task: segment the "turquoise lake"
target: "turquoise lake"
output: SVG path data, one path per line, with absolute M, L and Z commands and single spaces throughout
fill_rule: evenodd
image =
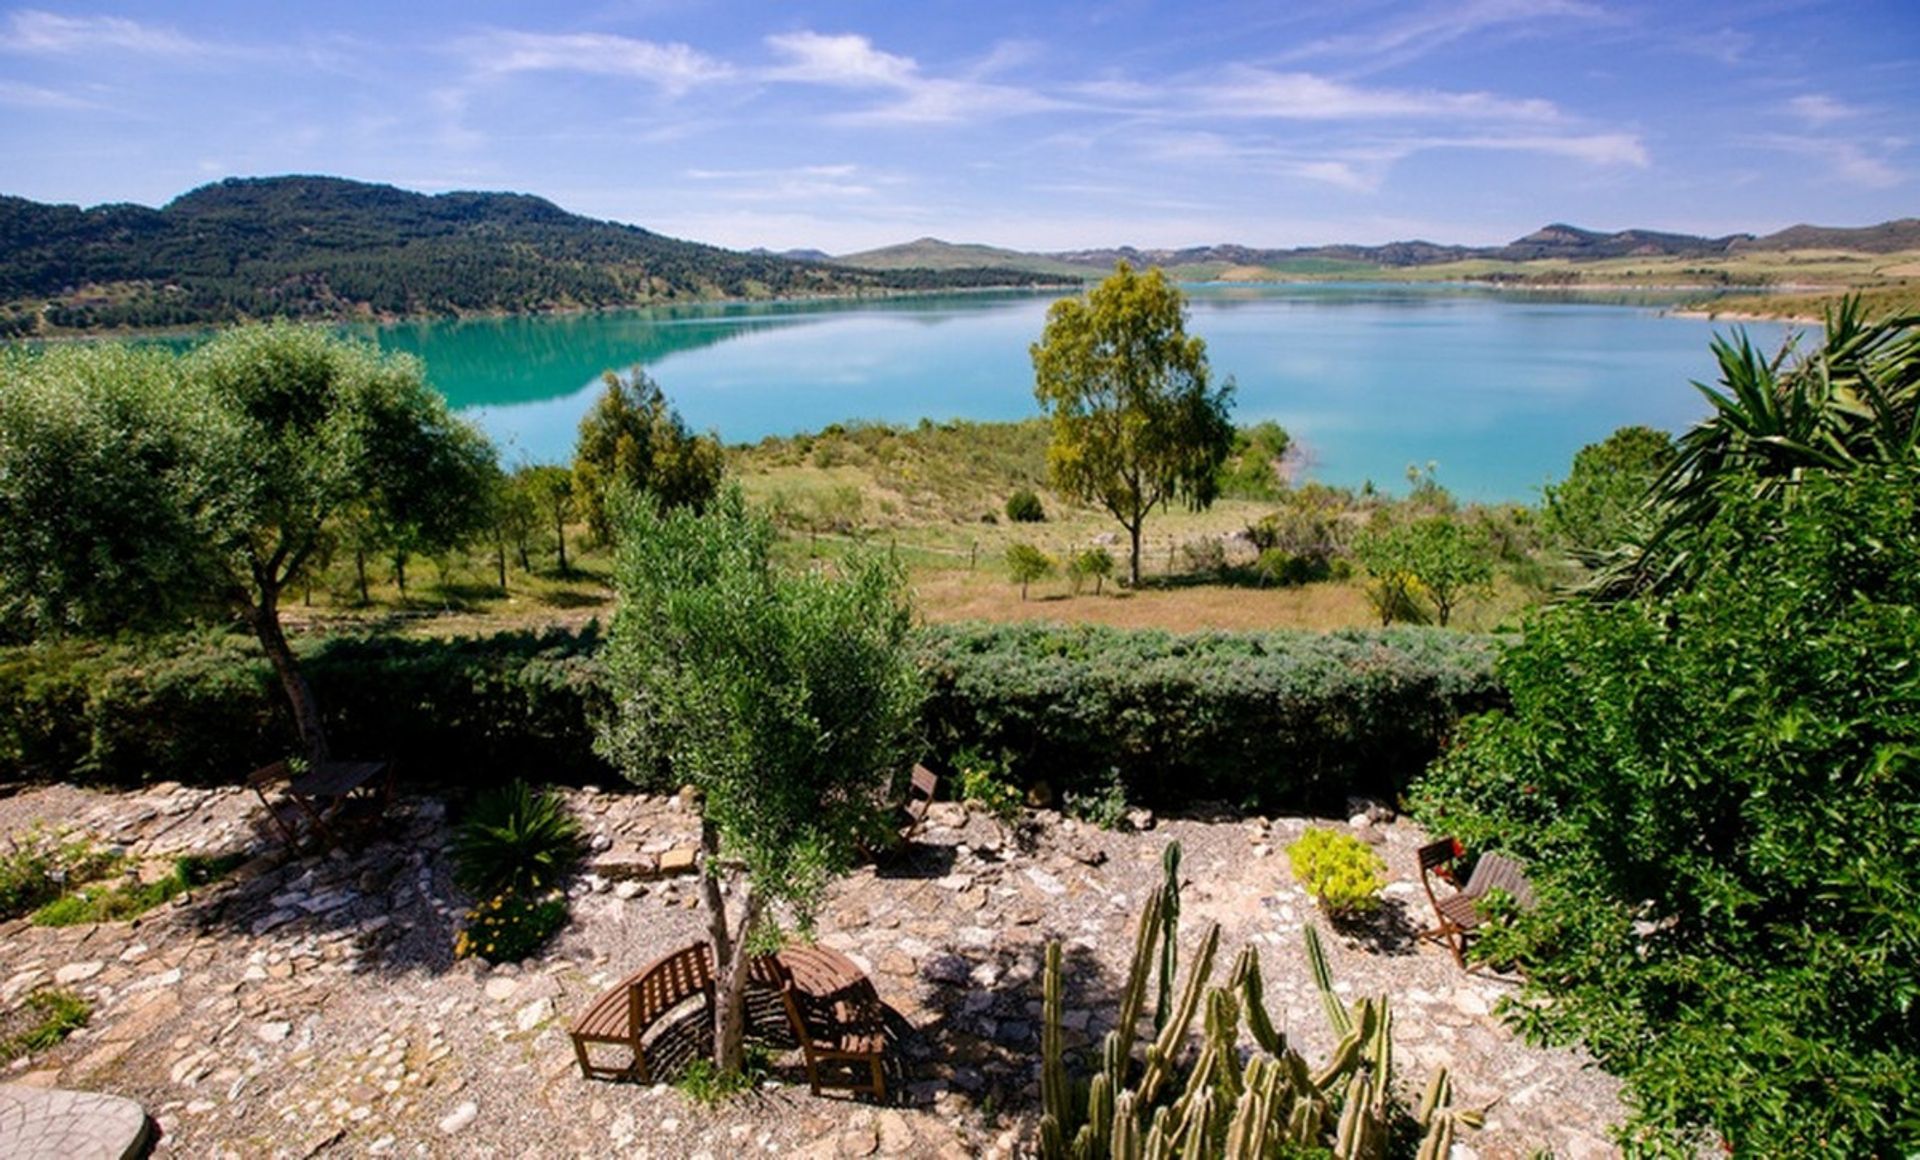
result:
M 1733 326 L 1665 315 L 1657 298 L 1620 304 L 1450 286 L 1312 285 L 1190 285 L 1189 331 L 1205 338 L 1215 379 L 1235 379 L 1234 421 L 1277 420 L 1306 448 L 1303 478 L 1404 490 L 1407 465 L 1435 464 L 1439 481 L 1466 499 L 1534 500 L 1543 481 L 1564 477 L 1575 451 L 1626 424 L 1644 424 L 1677 432 L 1706 415 L 1707 405 L 1688 380 L 1713 381 L 1710 339 Z M 611 313 L 415 323 L 365 330 L 384 349 L 418 355 L 434 384 L 496 439 L 507 463 L 564 461 L 607 369 L 645 366 L 689 424 L 734 444 L 859 420 L 911 424 L 923 418 L 1002 420 L 1036 416 L 1028 348 L 1040 336 L 1052 294 L 992 293 L 872 301 L 702 305 Z M 1792 328 L 1750 323 L 1746 330 L 1763 349 L 1774 350 Z

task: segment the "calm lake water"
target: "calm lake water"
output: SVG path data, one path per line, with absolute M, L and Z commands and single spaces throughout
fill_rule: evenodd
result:
M 1465 498 L 1532 500 L 1543 481 L 1564 476 L 1575 451 L 1627 423 L 1678 431 L 1704 416 L 1707 406 L 1688 380 L 1713 381 L 1710 338 L 1731 326 L 1666 316 L 1652 299 L 1631 305 L 1547 299 L 1459 287 L 1312 284 L 1279 286 L 1191 285 L 1189 330 L 1205 338 L 1214 375 L 1236 379 L 1235 422 L 1275 419 L 1308 449 L 1304 476 L 1335 484 L 1404 490 L 1407 465 L 1435 463 L 1440 481 Z M 861 419 L 910 425 L 922 418 L 1002 420 L 1036 416 L 1029 354 L 1054 294 L 1007 293 L 850 302 L 691 306 L 604 314 L 405 324 L 368 331 L 383 349 L 418 355 L 435 385 L 494 436 L 508 462 L 565 460 L 604 370 L 644 365 L 690 425 L 736 443 Z M 1747 328 L 1764 350 L 1776 348 L 1790 328 L 1758 323 Z

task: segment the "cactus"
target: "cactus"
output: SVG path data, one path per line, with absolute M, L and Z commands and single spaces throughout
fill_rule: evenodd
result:
M 1306 957 L 1338 1044 L 1327 1063 L 1314 1071 L 1274 1028 L 1265 1009 L 1257 952 L 1243 948 L 1223 985 L 1210 984 L 1219 944 L 1219 926 L 1211 923 L 1184 979 L 1177 988 L 1178 845 L 1165 858 L 1166 885 L 1146 898 L 1116 1027 L 1104 1039 L 1097 1067 L 1080 1102 L 1064 1061 L 1062 965 L 1059 943 L 1047 946 L 1043 984 L 1040 1152 L 1048 1160 L 1107 1157 L 1142 1160 L 1195 1156 L 1256 1160 L 1297 1149 L 1328 1149 L 1341 1160 L 1377 1160 L 1389 1151 L 1392 1015 L 1385 998 L 1362 997 L 1348 1008 L 1334 992 L 1324 948 L 1311 925 L 1305 931 Z M 1481 1113 L 1448 1107 L 1452 1080 L 1443 1068 L 1432 1077 L 1418 1108 L 1420 1160 L 1444 1158 L 1461 1127 L 1480 1127 Z M 1147 985 L 1157 965 L 1160 984 L 1151 1039 L 1139 1039 Z M 1182 1079 L 1176 1074 L 1204 1004 L 1200 1045 Z M 1259 1047 L 1243 1064 L 1238 1043 L 1243 1024 Z M 1138 1039 L 1142 1058 L 1136 1074 L 1134 1052 Z
M 1181 854 L 1181 844 L 1173 841 L 1162 854 L 1163 882 L 1161 893 L 1165 933 L 1161 949 L 1158 992 L 1155 1010 L 1154 1026 L 1156 1033 L 1161 1031 L 1169 1018 L 1171 997 L 1178 955 L 1177 940 L 1180 902 L 1178 873 Z

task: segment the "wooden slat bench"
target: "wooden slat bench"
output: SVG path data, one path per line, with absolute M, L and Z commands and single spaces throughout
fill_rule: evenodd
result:
M 884 1103 L 887 1092 L 885 1073 L 886 1037 L 883 1007 L 868 977 L 843 955 L 823 946 L 789 947 L 779 953 L 773 965 L 794 1034 L 799 1039 L 812 1093 L 819 1096 L 823 1087 L 844 1088 L 869 1094 Z
M 790 947 L 773 956 L 751 960 L 748 988 L 778 989 L 789 1026 L 802 1049 L 810 1085 L 816 1096 L 823 1087 L 846 1087 L 885 1099 L 885 1039 L 881 1005 L 868 977 L 843 955 L 823 947 Z M 687 1013 L 687 1004 L 697 1002 L 698 1017 L 710 1020 L 716 995 L 711 946 L 703 940 L 661 958 L 602 993 L 569 1029 L 583 1078 L 653 1082 L 656 1078 L 647 1038 L 650 1032 L 676 1011 Z M 597 1045 L 625 1048 L 626 1058 L 613 1066 L 595 1062 L 591 1048 Z M 840 1074 L 851 1068 L 851 1080 Z

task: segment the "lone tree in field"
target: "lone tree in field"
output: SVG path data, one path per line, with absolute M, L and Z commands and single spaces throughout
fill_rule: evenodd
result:
M 403 532 L 412 543 L 436 543 L 483 520 L 494 451 L 480 432 L 452 416 L 412 359 L 386 356 L 308 328 L 276 325 L 233 330 L 185 356 L 105 345 L 79 346 L 0 358 L 0 618 L 14 632 L 43 636 L 157 626 L 223 608 L 241 616 L 258 638 L 286 693 L 308 758 L 324 761 L 329 745 L 317 701 L 284 635 L 278 614 L 282 594 L 312 568 L 346 521 Z
M 604 376 L 605 391 L 581 422 L 573 470 L 574 490 L 596 541 L 609 543 L 613 526 L 608 502 L 615 491 L 621 489 L 649 492 L 662 506 L 702 508 L 714 495 L 723 473 L 723 456 L 716 438 L 692 433 L 653 380 L 637 367 L 623 375 L 609 372 Z
M 1125 263 L 1085 297 L 1059 300 L 1050 308 L 1043 338 L 1030 349 L 1036 373 L 1035 396 L 1052 418 L 1049 466 L 1055 488 L 1070 497 L 1103 505 L 1130 533 L 1130 582 L 1139 584 L 1141 530 L 1148 513 L 1178 497 L 1195 509 L 1207 507 L 1218 494 L 1220 468 L 1233 448 L 1234 432 L 1228 417 L 1232 383 L 1210 390 L 1204 340 L 1185 335 L 1185 297 L 1157 268 L 1138 275 Z
M 662 512 L 644 495 L 616 504 L 616 585 L 621 597 L 606 651 L 613 710 L 601 727 L 597 748 L 633 782 L 657 787 L 690 784 L 702 792 L 703 887 L 716 968 L 715 1063 L 725 1073 L 743 1067 L 744 998 L 750 949 L 765 950 L 779 935 L 768 906 L 783 901 L 804 929 L 829 880 L 848 869 L 861 842 L 875 838 L 884 822 L 883 795 L 893 776 L 907 766 L 923 688 L 905 644 L 911 623 L 903 572 L 880 555 L 848 556 L 835 574 L 779 571 L 771 559 L 775 536 L 769 521 L 747 510 L 737 486 L 723 491 L 703 514 L 684 507 Z

